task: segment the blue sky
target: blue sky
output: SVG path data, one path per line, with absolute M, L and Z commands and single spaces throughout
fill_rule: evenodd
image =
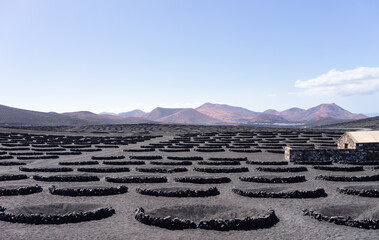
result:
M 184 0 L 116 1 L 74 0 L 38 1 L 0 0 L 0 104 L 34 110 L 62 112 L 83 110 L 123 112 L 137 108 L 147 111 L 157 106 L 168 107 L 196 107 L 204 102 L 223 103 L 245 107 L 257 111 L 273 108 L 279 110 L 294 107 L 308 108 L 323 103 L 335 103 L 353 112 L 379 112 L 377 105 L 379 101 L 379 1 L 319 1 L 260 1 Z

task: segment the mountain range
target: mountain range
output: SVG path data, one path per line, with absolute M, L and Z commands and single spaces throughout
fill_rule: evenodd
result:
M 0 125 L 20 126 L 23 125 L 86 125 L 109 124 L 136 124 L 147 123 L 151 124 L 155 123 L 178 124 L 213 125 L 227 124 L 244 125 L 257 125 L 312 126 L 336 123 L 367 118 L 365 115 L 352 113 L 344 109 L 333 103 L 329 104 L 322 104 L 309 109 L 292 108 L 282 111 L 271 109 L 261 112 L 252 111 L 245 108 L 221 104 L 206 103 L 196 108 L 164 108 L 158 107 L 148 113 L 138 110 L 134 110 L 129 112 L 115 113 L 104 112 L 98 114 L 87 111 L 60 113 L 46 113 L 21 109 L 0 105 Z

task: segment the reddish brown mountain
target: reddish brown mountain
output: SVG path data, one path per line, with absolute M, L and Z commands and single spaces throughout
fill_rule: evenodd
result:
M 259 113 L 255 112 L 249 110 L 244 108 L 231 106 L 224 104 L 218 104 L 206 103 L 195 109 L 198 111 L 213 118 L 217 119 L 222 122 L 229 123 L 237 123 L 242 122 L 251 121 L 255 119 L 255 116 L 259 115 Z
M 280 112 L 271 109 L 261 113 L 251 111 L 247 109 L 221 104 L 215 104 L 207 103 L 195 109 L 189 108 L 157 108 L 143 116 L 143 118 L 129 117 L 124 117 L 114 114 L 97 114 L 86 111 L 66 113 L 62 114 L 54 113 L 47 113 L 18 109 L 0 105 L 0 125 L 78 125 L 101 124 L 122 124 L 145 123 L 155 123 L 159 122 L 163 123 L 182 124 L 202 124 L 206 125 L 217 124 L 258 124 L 262 123 L 266 124 L 287 124 L 311 126 L 335 123 L 349 120 L 353 120 L 366 118 L 366 116 L 361 114 L 354 114 L 334 104 L 322 104 L 307 110 L 298 108 L 293 108 Z
M 299 108 L 294 107 L 296 108 L 292 108 L 282 111 L 283 112 L 279 112 L 275 115 L 278 115 L 290 121 L 302 121 L 303 119 L 303 115 L 305 114 L 306 110 Z
M 322 104 L 312 108 L 306 110 L 299 108 L 291 108 L 281 112 L 278 112 L 274 110 L 270 110 L 270 113 L 280 116 L 289 121 L 300 122 L 315 122 L 319 121 L 332 122 L 332 118 L 334 121 L 343 120 L 353 120 L 366 118 L 366 116 L 361 114 L 354 114 L 340 107 L 334 103 L 330 104 Z
M 160 119 L 171 115 L 183 110 L 183 108 L 165 108 L 157 107 L 149 113 L 143 116 L 146 119 L 154 121 L 158 121 Z
M 156 121 L 165 123 L 184 124 L 206 125 L 208 125 L 221 124 L 222 122 L 217 119 L 213 118 L 201 113 L 194 109 L 188 108 L 184 109 L 182 109 L 172 114 L 164 116 L 164 117 L 157 119 L 156 120 Z
M 322 104 L 307 110 L 298 108 L 292 108 L 281 112 L 271 109 L 262 113 L 254 112 L 244 108 L 231 106 L 223 104 L 218 104 L 206 103 L 195 109 L 186 109 L 186 111 L 182 112 L 185 109 L 177 108 L 172 109 L 166 108 L 157 108 L 144 116 L 147 119 L 165 123 L 196 124 L 212 124 L 216 123 L 231 124 L 267 123 L 302 123 L 314 125 L 324 123 L 328 124 L 342 121 L 346 119 L 351 120 L 365 118 L 365 116 L 360 114 L 354 114 L 334 104 Z M 211 117 L 206 119 L 203 115 Z
M 303 116 L 302 120 L 304 121 L 308 121 L 313 119 L 322 117 L 325 118 L 330 117 L 339 119 L 343 119 L 356 120 L 366 118 L 366 116 L 361 114 L 354 114 L 340 107 L 334 103 L 330 104 L 322 104 L 318 106 L 309 109 L 305 111 L 302 115 Z

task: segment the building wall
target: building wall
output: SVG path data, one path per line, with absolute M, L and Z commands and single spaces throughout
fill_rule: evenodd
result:
M 289 147 L 285 147 L 285 159 L 292 162 L 301 161 L 331 161 L 335 162 L 344 161 L 379 161 L 379 143 L 356 143 L 350 135 L 345 133 L 337 142 L 337 149 L 293 149 Z
M 356 144 L 354 140 L 347 134 L 344 134 L 337 142 L 337 148 L 339 149 L 354 149 L 356 148 Z M 347 148 L 346 148 L 345 144 L 347 144 Z

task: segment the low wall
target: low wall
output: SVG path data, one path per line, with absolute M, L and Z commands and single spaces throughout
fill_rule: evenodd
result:
M 285 151 L 285 160 L 290 162 L 307 161 L 327 161 L 338 162 L 343 161 L 354 162 L 375 161 L 379 161 L 379 150 L 375 150 L 371 149 L 370 150 L 352 149 L 294 149 L 286 146 Z
M 361 150 L 365 150 L 369 151 L 371 150 L 375 151 L 379 151 L 379 144 L 377 143 L 369 143 L 359 144 L 360 143 L 356 144 L 356 149 Z

